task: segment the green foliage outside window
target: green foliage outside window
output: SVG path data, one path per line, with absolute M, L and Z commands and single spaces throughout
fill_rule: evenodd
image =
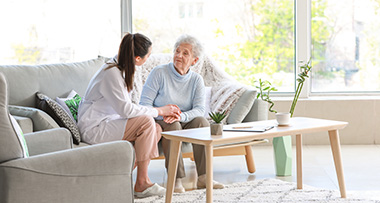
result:
M 251 86 L 255 86 L 254 82 L 258 80 L 254 74 L 259 74 L 261 78 L 273 81 L 273 85 L 280 87 L 285 80 L 289 80 L 294 81 L 294 57 L 295 59 L 294 36 L 294 1 L 264 0 L 247 0 L 245 4 L 249 11 L 245 13 L 245 18 L 250 19 L 253 23 L 249 25 L 236 24 L 235 29 L 236 34 L 246 39 L 244 43 L 227 44 L 221 45 L 219 49 L 226 50 L 221 54 L 214 54 L 214 57 L 225 66 L 225 71 L 239 81 Z M 321 59 L 325 56 L 326 46 L 326 42 L 331 35 L 331 27 L 324 22 L 320 17 L 320 21 L 313 22 L 311 29 L 313 33 L 313 45 L 318 51 L 314 53 L 313 57 L 317 59 Z M 312 1 L 313 10 L 312 19 L 322 16 L 326 6 L 326 1 Z M 274 74 L 279 72 L 292 74 L 292 78 L 288 79 L 286 78 L 276 79 L 272 78 Z M 219 37 L 223 35 L 221 29 L 215 29 L 215 36 Z

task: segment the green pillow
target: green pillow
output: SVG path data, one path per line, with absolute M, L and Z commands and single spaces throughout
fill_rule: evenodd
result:
M 81 100 L 81 98 L 73 89 L 69 94 L 67 98 L 63 98 L 57 97 L 56 99 L 57 103 L 61 105 L 63 109 L 67 112 L 73 121 L 77 122 L 77 117 L 79 104 Z

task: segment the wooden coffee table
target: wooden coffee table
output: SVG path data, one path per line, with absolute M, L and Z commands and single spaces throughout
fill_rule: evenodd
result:
M 345 122 L 311 118 L 299 117 L 291 118 L 291 124 L 288 126 L 279 126 L 265 132 L 260 133 L 250 132 L 230 132 L 224 131 L 222 136 L 211 136 L 209 127 L 175 131 L 162 132 L 163 136 L 171 141 L 170 157 L 168 171 L 168 175 L 166 197 L 166 202 L 171 202 L 174 189 L 174 185 L 176 174 L 179 154 L 182 142 L 186 142 L 204 145 L 206 154 L 206 198 L 207 202 L 212 202 L 212 196 L 213 190 L 212 186 L 213 174 L 213 150 L 219 147 L 223 147 L 231 145 L 238 146 L 250 145 L 252 140 L 260 139 L 264 139 L 292 135 L 296 135 L 297 184 L 297 189 L 302 189 L 302 134 L 318 132 L 323 131 L 327 131 L 330 139 L 330 143 L 333 155 L 341 196 L 342 198 L 346 198 L 346 192 L 342 165 L 340 143 L 338 130 L 342 129 L 349 124 Z M 276 121 L 272 120 L 265 121 L 262 121 L 238 124 L 234 124 L 230 126 L 241 126 L 245 125 L 249 126 L 256 125 L 260 126 L 265 125 L 275 125 Z

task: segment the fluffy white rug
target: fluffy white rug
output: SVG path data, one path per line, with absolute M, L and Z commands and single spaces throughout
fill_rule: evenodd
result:
M 361 202 L 380 203 L 380 191 L 366 192 L 368 191 L 348 191 L 345 199 L 340 198 L 340 192 L 336 190 L 330 190 L 312 187 L 310 186 L 304 185 L 304 189 L 298 190 L 295 183 L 282 181 L 277 179 L 263 179 L 228 185 L 223 189 L 219 190 L 213 190 L 213 202 L 226 202 L 230 203 L 235 202 L 243 203 L 254 202 L 277 203 L 288 202 L 300 202 L 304 203 L 309 202 Z M 205 188 L 201 190 L 196 190 L 190 191 L 180 194 L 175 193 L 173 196 L 172 202 L 178 203 L 193 202 L 206 202 Z M 135 202 L 142 203 L 154 203 L 165 202 L 165 196 L 157 196 L 141 199 L 135 199 Z

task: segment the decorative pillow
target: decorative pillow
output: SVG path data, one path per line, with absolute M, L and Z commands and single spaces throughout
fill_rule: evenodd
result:
M 10 114 L 9 115 L 10 119 L 13 127 L 16 133 L 21 146 L 23 151 L 24 158 L 30 157 L 29 156 L 29 154 L 27 145 L 25 140 L 24 135 L 21 129 L 21 128 L 14 117 Z
M 77 122 L 77 116 L 79 104 L 81 100 L 81 98 L 73 89 L 69 94 L 67 98 L 61 98 L 57 97 L 56 100 L 63 108 L 69 115 L 72 119 L 73 121 Z
M 37 92 L 36 94 L 37 100 L 37 108 L 38 108 L 44 111 L 48 114 L 56 121 L 59 126 L 67 128 L 71 133 L 72 135 L 74 144 L 79 144 L 81 140 L 79 130 L 75 122 L 71 119 L 69 115 L 57 102 L 45 95 L 41 93 Z

